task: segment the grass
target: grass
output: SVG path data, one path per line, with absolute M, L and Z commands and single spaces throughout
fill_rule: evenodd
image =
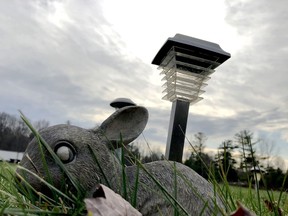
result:
M 69 190 L 62 192 L 52 186 L 49 180 L 45 181 L 39 177 L 37 177 L 53 190 L 53 199 L 50 198 L 36 191 L 33 187 L 23 188 L 15 181 L 16 169 L 24 169 L 14 164 L 10 164 L 3 162 L 0 163 L 0 215 L 87 215 L 83 199 L 85 197 L 81 187 L 73 178 L 51 148 L 34 129 L 22 114 L 23 119 L 38 140 L 44 162 L 45 165 L 44 155 L 42 150 L 46 149 L 65 174 L 72 185 L 76 188 L 76 192 L 72 194 Z M 260 190 L 256 193 L 254 186 L 250 184 L 249 188 L 232 186 L 228 184 L 224 174 L 222 179 L 224 183 L 220 184 L 217 183 L 211 171 L 210 176 L 210 180 L 217 191 L 224 201 L 227 213 L 234 211 L 237 207 L 236 201 L 238 201 L 258 215 L 278 215 L 277 211 L 269 211 L 265 204 L 265 199 L 272 203 L 277 202 L 276 206 L 283 209 L 284 215 L 288 213 L 288 209 L 287 194 L 282 192 L 276 191 Z M 190 215 L 177 201 L 177 193 L 171 194 L 156 179 L 152 174 L 147 171 L 141 162 L 135 158 L 134 160 L 137 166 L 137 176 L 140 169 L 150 177 L 159 188 L 165 198 L 170 201 L 171 205 L 174 206 L 174 215 Z M 128 200 L 134 207 L 136 204 L 138 181 L 136 177 L 134 191 L 129 191 L 126 181 L 126 175 L 123 163 L 122 166 L 122 196 Z M 170 167 L 175 169 L 175 176 L 174 187 L 177 188 L 177 179 L 182 177 L 181 173 L 177 173 L 175 166 L 172 162 Z M 90 148 L 91 153 L 94 158 L 95 162 L 103 172 L 95 154 L 92 148 Z M 198 206 L 204 210 L 207 206 Z M 23 176 L 18 176 L 24 181 Z M 109 183 L 109 179 L 103 179 Z M 105 177 L 105 173 L 101 174 Z M 186 185 L 189 186 L 189 181 Z
M 0 181 L 0 215 L 4 214 L 7 215 L 50 215 L 57 214 L 78 215 L 86 211 L 83 200 L 83 190 L 79 184 L 75 181 L 62 162 L 56 155 L 52 149 L 32 126 L 22 113 L 22 118 L 23 120 L 33 133 L 38 142 L 40 151 L 39 154 L 42 160 L 44 169 L 46 170 L 47 180 L 45 180 L 23 167 L 4 163 L 1 164 Z M 45 149 L 66 176 L 68 181 L 77 192 L 71 193 L 67 187 L 68 184 L 64 184 L 64 192 L 58 189 L 53 186 L 43 149 Z M 36 190 L 26 181 L 25 177 L 26 173 L 32 175 L 40 181 L 52 191 L 52 195 L 49 197 Z M 25 186 L 19 183 L 19 179 L 27 185 Z M 22 171 L 20 176 L 19 172 L 16 172 L 16 168 Z M 18 176 L 18 179 L 14 178 Z
M 20 194 L 19 193 L 15 184 L 14 179 L 15 172 L 17 165 L 13 164 L 9 164 L 5 162 L 0 162 L 0 215 L 4 214 L 19 215 L 40 215 L 67 214 L 71 215 L 72 212 L 75 216 L 80 212 L 85 212 L 82 205 L 78 211 L 60 201 L 55 203 L 43 202 L 45 199 L 34 200 Z M 278 201 L 279 197 L 281 198 L 279 205 L 284 211 L 284 215 L 288 213 L 288 209 L 287 194 L 279 191 L 275 191 L 259 190 L 260 199 L 261 201 L 259 206 L 256 192 L 254 186 L 247 188 L 222 184 L 217 185 L 223 194 L 227 194 L 224 197 L 225 201 L 228 205 L 228 213 L 235 209 L 236 205 L 236 201 L 240 201 L 244 206 L 256 213 L 256 215 L 277 215 L 277 214 L 269 211 L 264 202 L 265 200 Z M 132 197 L 131 203 L 135 202 L 136 198 Z
M 71 215 L 75 210 L 68 206 L 65 206 L 65 203 L 55 203 L 51 205 L 47 202 L 42 201 L 42 205 L 40 200 L 34 201 L 20 194 L 17 189 L 14 182 L 14 176 L 17 165 L 4 162 L 0 162 L 0 215 L 6 214 L 17 215 L 51 215 L 64 214 Z M 255 215 L 278 215 L 275 213 L 269 211 L 264 202 L 265 200 L 278 201 L 279 197 L 281 198 L 279 205 L 283 210 L 285 216 L 288 212 L 287 193 L 282 193 L 279 191 L 268 191 L 263 189 L 259 190 L 261 208 L 258 204 L 257 198 L 257 194 L 253 185 L 249 188 L 234 186 L 223 184 L 218 184 L 219 188 L 224 192 L 229 189 L 225 200 L 230 206 L 233 206 L 229 197 L 231 197 L 234 202 L 238 201 L 242 203 L 245 207 L 251 210 L 257 214 Z M 76 216 L 80 212 L 85 212 L 83 205 L 81 210 L 77 211 Z M 231 207 L 227 210 L 230 212 L 235 209 Z M 131 201 L 131 202 L 135 201 L 135 196 Z
M 258 200 L 256 190 L 254 187 L 255 186 L 247 188 L 234 186 L 229 186 L 231 191 L 231 194 L 234 199 L 239 201 L 244 204 L 247 208 L 252 210 L 259 215 L 261 211 L 261 215 L 275 215 L 274 212 L 270 212 L 266 205 L 265 204 L 265 200 L 274 203 L 278 203 L 279 197 L 280 199 L 279 205 L 283 210 L 285 214 L 282 215 L 286 215 L 288 213 L 287 192 L 283 193 L 280 191 L 274 191 L 262 189 L 259 190 L 260 202 L 261 207 L 260 205 L 259 207 Z
M 9 164 L 5 162 L 1 162 L 0 165 L 1 172 L 0 173 L 0 215 L 36 215 L 59 214 L 59 205 L 52 201 L 46 200 L 44 196 L 39 194 L 38 199 L 35 199 L 34 195 L 30 194 L 23 195 L 19 193 L 18 187 L 14 178 L 17 165 L 13 164 Z M 67 209 L 61 212 L 67 212 Z

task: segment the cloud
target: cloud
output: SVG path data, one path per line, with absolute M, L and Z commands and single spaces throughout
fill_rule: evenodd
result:
M 276 4 L 269 1 L 226 1 L 226 22 L 238 32 L 239 37 L 246 41 L 241 49 L 233 53 L 231 59 L 219 67 L 222 71 L 212 74 L 212 79 L 208 82 L 207 93 L 203 96 L 206 98 L 194 107 L 195 113 L 190 116 L 188 129 L 188 133 L 192 134 L 198 131 L 202 131 L 208 134 L 210 145 L 216 147 L 225 139 L 233 139 L 234 134 L 240 130 L 247 129 L 253 132 L 257 136 L 266 135 L 274 138 L 276 142 L 284 149 L 288 141 L 287 136 L 288 124 L 287 114 L 288 103 L 287 82 L 288 76 L 286 66 L 288 53 L 287 34 L 287 14 L 285 11 L 288 4 L 284 1 L 280 1 Z
M 195 109 L 198 116 L 194 117 L 194 121 L 206 111 L 206 116 L 202 119 L 208 122 L 205 126 L 211 134 L 222 134 L 226 131 L 232 135 L 235 131 L 243 129 L 248 129 L 252 131 L 265 131 L 268 133 L 280 132 L 283 140 L 287 143 L 287 135 L 288 124 L 287 113 L 288 103 L 287 82 L 288 76 L 286 66 L 288 53 L 287 34 L 287 27 L 288 22 L 286 10 L 287 4 L 284 0 L 276 4 L 269 1 L 226 1 L 227 8 L 226 9 L 227 14 L 225 19 L 227 23 L 237 30 L 238 34 L 246 40 L 245 45 L 239 50 L 231 55 L 233 57 L 221 66 L 221 73 L 217 72 L 213 74 L 208 86 L 204 101 L 197 104 Z M 196 124 L 204 129 L 202 120 L 202 123 Z M 215 110 L 211 113 L 211 108 L 204 108 L 207 106 L 211 107 Z
M 88 128 L 99 124 L 114 111 L 108 104 L 117 97 L 128 97 L 138 104 L 148 108 L 150 115 L 149 121 L 144 133 L 149 144 L 163 147 L 166 143 L 170 114 L 171 103 L 161 100 L 161 78 L 150 63 L 131 55 L 123 38 L 115 29 L 120 27 L 114 26 L 107 21 L 102 6 L 103 2 L 88 0 L 84 3 L 77 1 L 24 1 L 0 2 L 0 77 L 0 100 L 0 111 L 16 114 L 19 108 L 32 120 L 46 119 L 52 124 L 65 123 L 68 119 L 74 124 Z M 243 46 L 231 50 L 232 58 L 219 67 L 208 82 L 203 100 L 190 107 L 190 111 L 187 132 L 188 138 L 200 131 L 208 136 L 207 146 L 217 148 L 221 141 L 232 138 L 240 130 L 247 129 L 258 134 L 267 133 L 279 138 L 279 143 L 288 144 L 287 131 L 287 103 L 288 99 L 286 62 L 288 54 L 287 33 L 287 3 L 283 0 L 277 2 L 267 1 L 238 0 L 226 2 L 225 18 L 227 30 L 234 29 L 237 35 L 232 41 Z M 176 16 L 170 18 L 174 21 L 165 23 L 166 28 L 158 28 L 163 19 L 156 19 L 153 26 L 153 14 L 159 13 L 154 7 L 149 18 L 135 17 L 136 20 L 141 18 L 141 22 L 131 36 L 126 32 L 126 38 L 145 39 L 151 41 L 151 48 L 144 43 L 139 44 L 138 40 L 129 41 L 130 48 L 139 51 L 142 46 L 144 59 L 152 57 L 166 39 L 162 37 L 173 31 L 184 30 L 179 33 L 200 35 L 202 31 L 206 38 L 228 38 L 217 31 L 218 25 L 213 26 L 215 36 L 204 25 L 211 24 L 211 17 L 201 24 L 191 13 L 182 13 L 179 21 Z M 127 25 L 121 23 L 120 28 L 127 31 L 135 25 L 130 17 L 124 18 L 130 21 Z M 223 17 L 214 11 L 215 18 L 219 23 Z M 202 14 L 194 2 L 195 10 Z M 137 11 L 133 11 L 133 16 L 137 16 Z
M 70 117 L 73 123 L 84 116 L 86 123 L 92 115 L 99 117 L 98 121 L 104 120 L 104 111 L 100 117 L 99 112 L 109 106 L 109 102 L 116 97 L 125 96 L 147 100 L 146 96 L 140 94 L 134 89 L 149 90 L 151 85 L 143 75 L 143 71 L 149 71 L 150 68 L 138 59 L 131 59 L 120 46 L 125 46 L 125 44 L 104 18 L 98 2 L 88 1 L 84 4 L 74 1 L 65 2 L 59 1 L 28 1 L 24 3 L 20 1 L 13 1 L 1 6 L 3 12 L 0 19 L 2 24 L 0 30 L 2 32 L 1 43 L 0 71 L 1 75 L 1 109 L 14 111 L 20 109 L 37 119 L 42 115 L 48 118 L 58 116 L 59 122 Z M 85 116 L 80 112 L 91 113 Z M 38 108 L 39 114 L 35 115 Z M 110 112 L 108 108 L 106 115 Z M 90 123 L 96 119 L 91 119 Z

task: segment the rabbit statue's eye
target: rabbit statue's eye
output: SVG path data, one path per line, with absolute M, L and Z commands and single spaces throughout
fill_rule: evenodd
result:
M 68 163 L 72 162 L 75 158 L 75 150 L 71 144 L 65 141 L 60 141 L 62 142 L 58 142 L 55 147 L 54 150 L 56 154 L 60 159 L 63 163 Z

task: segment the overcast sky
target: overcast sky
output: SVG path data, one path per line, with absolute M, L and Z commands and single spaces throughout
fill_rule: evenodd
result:
M 194 134 L 201 131 L 208 137 L 206 149 L 216 149 L 225 139 L 233 139 L 235 133 L 245 129 L 254 133 L 255 140 L 261 138 L 274 145 L 276 154 L 288 160 L 288 96 L 287 85 L 288 75 L 286 67 L 288 60 L 288 2 L 284 0 L 237 0 L 231 1 L 197 0 L 160 0 L 156 1 L 150 0 L 141 1 L 129 0 L 88 0 L 84 1 L 76 0 L 50 0 L 2 0 L 0 4 L 0 111 L 19 116 L 19 108 L 32 121 L 43 119 L 49 121 L 51 125 L 64 123 L 69 119 L 74 125 L 90 128 L 100 124 L 114 111 L 108 104 L 117 97 L 128 97 L 138 104 L 147 107 L 150 115 L 148 124 L 144 132 L 145 137 L 152 149 L 165 149 L 171 106 L 170 102 L 162 100 L 161 78 L 157 66 L 151 65 L 152 59 L 168 37 L 172 37 L 178 33 L 217 43 L 233 57 L 219 67 L 208 82 L 202 101 L 190 107 L 187 137 L 192 140 Z

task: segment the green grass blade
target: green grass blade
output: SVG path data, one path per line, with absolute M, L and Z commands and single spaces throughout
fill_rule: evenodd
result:
M 124 146 L 122 146 L 121 149 L 121 166 L 122 170 L 121 168 L 122 174 L 122 194 L 123 198 L 127 200 L 128 199 L 127 186 L 127 180 L 125 168 L 125 165 L 124 160 L 125 162 L 124 153 Z
M 103 177 L 105 181 L 107 186 L 110 188 L 111 188 L 110 182 L 109 181 L 103 169 L 102 168 L 102 167 L 96 155 L 96 153 L 92 147 L 88 144 L 88 149 L 89 149 L 94 161 L 95 161 L 100 171 L 100 173 Z
M 136 207 L 137 203 L 137 195 L 139 184 L 139 172 L 140 170 L 139 165 L 136 165 L 136 175 L 135 180 L 134 189 L 132 197 L 131 204 L 133 207 Z

